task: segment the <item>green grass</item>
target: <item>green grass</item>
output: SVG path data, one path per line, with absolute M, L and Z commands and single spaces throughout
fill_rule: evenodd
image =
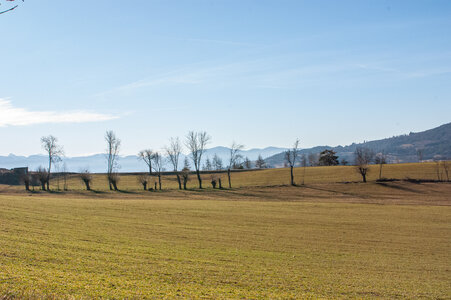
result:
M 451 251 L 451 235 L 450 184 L 371 183 L 354 184 L 309 185 L 305 187 L 246 188 L 229 191 L 214 191 L 109 193 L 70 192 L 65 194 L 53 193 L 0 193 L 0 294 L 12 297 L 59 298 L 134 298 L 186 297 L 193 298 L 389 298 L 448 298 L 451 294 Z

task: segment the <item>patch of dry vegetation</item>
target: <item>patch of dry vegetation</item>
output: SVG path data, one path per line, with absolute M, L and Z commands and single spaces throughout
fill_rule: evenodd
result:
M 326 166 L 322 167 L 295 168 L 295 181 L 298 185 L 303 183 L 308 184 L 324 184 L 350 182 L 361 182 L 361 177 L 356 171 L 355 166 Z M 285 185 L 290 184 L 290 170 L 286 168 L 282 169 L 269 169 L 232 172 L 233 187 L 237 188 L 244 187 L 263 187 Z M 401 180 L 410 178 L 415 179 L 437 180 L 436 163 L 412 163 L 410 164 L 388 164 L 383 166 L 382 176 L 385 178 L 397 179 Z M 127 191 L 141 190 L 142 186 L 139 180 L 139 175 L 129 174 L 121 174 L 118 186 L 120 190 Z M 91 189 L 98 191 L 104 191 L 108 190 L 108 181 L 105 174 L 94 174 L 92 178 Z M 211 174 L 202 174 L 203 181 L 206 188 L 211 188 L 210 182 L 213 176 L 215 179 L 221 178 L 223 187 L 227 187 L 227 174 L 225 170 L 224 172 Z M 81 180 L 79 175 L 70 175 L 68 182 L 68 188 L 71 190 L 81 190 L 85 189 L 85 185 Z M 163 189 L 177 189 L 178 185 L 177 180 L 175 175 L 162 175 L 162 185 Z M 371 165 L 368 175 L 368 181 L 377 181 L 379 174 L 379 165 Z M 190 174 L 190 180 L 187 185 L 189 189 L 195 189 L 199 186 L 194 174 Z M 148 187 L 152 188 L 159 179 L 155 176 L 151 176 L 148 183 Z M 57 179 L 52 180 L 52 190 L 57 189 Z M 62 189 L 62 181 L 60 180 L 60 189 Z

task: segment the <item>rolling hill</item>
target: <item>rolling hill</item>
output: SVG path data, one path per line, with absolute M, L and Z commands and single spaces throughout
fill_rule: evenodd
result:
M 301 154 L 319 153 L 326 149 L 331 149 L 336 152 L 340 160 L 344 159 L 349 162 L 353 162 L 353 154 L 357 147 L 366 147 L 371 149 L 376 153 L 384 152 L 388 157 L 390 163 L 416 162 L 420 160 L 445 159 L 451 159 L 451 122 L 435 128 L 417 133 L 412 132 L 408 134 L 379 140 L 356 144 L 356 143 L 346 146 L 338 146 L 334 147 L 328 146 L 319 146 L 300 150 Z M 280 167 L 284 165 L 284 153 L 279 153 L 266 159 L 267 163 L 273 167 Z

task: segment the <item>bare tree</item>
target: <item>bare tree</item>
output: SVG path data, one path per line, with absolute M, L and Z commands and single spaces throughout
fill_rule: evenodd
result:
M 198 132 L 190 131 L 186 138 L 186 145 L 190 152 L 191 158 L 193 162 L 197 176 L 200 190 L 202 187 L 202 179 L 200 175 L 200 171 L 202 155 L 204 154 L 206 145 L 208 144 L 211 138 L 206 132 Z
M 144 161 L 148 167 L 149 171 L 149 175 L 152 175 L 152 159 L 154 154 L 152 150 L 148 149 L 147 149 L 140 151 L 138 154 L 138 159 L 140 159 Z
M 182 145 L 179 138 L 175 138 L 171 138 L 170 140 L 170 144 L 166 149 L 166 153 L 168 157 L 169 162 L 172 164 L 173 170 L 175 173 L 177 178 L 178 186 L 179 184 L 179 189 L 182 189 L 182 185 L 180 175 L 178 171 L 179 159 L 180 155 L 182 151 Z
M 232 188 L 231 177 L 231 169 L 234 168 L 242 157 L 243 156 L 239 153 L 243 150 L 244 146 L 245 145 L 238 144 L 235 142 L 233 142 L 230 148 L 230 155 L 228 167 L 227 171 L 229 188 Z
M 215 154 L 213 158 L 213 166 L 215 170 L 222 170 L 223 168 L 223 163 L 221 158 L 216 154 Z
M 109 181 L 112 186 L 112 188 L 116 191 L 118 191 L 118 184 L 120 180 L 120 177 L 118 172 L 112 172 L 108 177 Z M 111 190 L 111 187 L 110 188 Z
M 61 156 L 65 154 L 64 153 L 63 148 L 59 145 L 57 144 L 58 140 L 57 138 L 51 135 L 44 137 L 41 138 L 41 140 L 42 148 L 45 150 L 48 156 L 49 164 L 48 162 L 47 177 L 48 175 L 47 184 L 47 190 L 50 190 L 49 186 L 51 171 L 52 163 L 55 163 L 61 161 Z
M 319 153 L 309 153 L 308 156 L 309 165 L 312 166 L 317 166 L 319 163 Z
M 32 180 L 32 177 L 31 176 L 28 172 L 24 174 L 21 177 L 21 182 L 24 184 L 26 191 L 30 191 L 30 184 Z
M 91 190 L 90 185 L 92 181 L 92 176 L 89 170 L 87 169 L 86 169 L 80 172 L 80 178 L 85 185 L 87 191 L 89 191 Z
M 296 140 L 292 148 L 292 149 L 287 150 L 285 153 L 285 159 L 288 164 L 289 168 L 290 166 L 291 185 L 294 186 L 295 186 L 294 175 L 294 168 L 296 164 L 296 161 L 298 157 L 299 153 L 299 148 L 298 150 L 299 144 L 299 139 L 296 139 Z
M 105 137 L 107 144 L 106 154 L 107 162 L 107 176 L 110 190 L 117 190 L 117 185 L 119 178 L 117 173 L 118 163 L 118 159 L 121 142 L 116 136 L 114 132 L 110 130 L 106 132 Z
M 382 171 L 383 165 L 387 163 L 387 156 L 383 153 L 385 152 L 380 152 L 382 153 L 378 153 L 375 157 L 375 163 L 379 165 L 379 180 L 383 179 L 382 178 Z
M 11 11 L 15 9 L 20 5 L 17 4 L 13 4 L 13 5 L 7 8 L 1 9 L 0 10 L 0 14 L 1 14 Z M 6 2 L 15 2 L 15 0 L 6 0 Z M 2 3 L 1 2 L 0 0 L 0 7 Z M 24 0 L 21 1 L 24 2 Z
M 36 177 L 40 183 L 41 184 L 41 188 L 44 192 L 46 189 L 46 184 L 48 180 L 48 173 L 46 169 L 41 166 L 40 165 L 36 171 Z
M 39 187 L 40 183 L 38 176 L 39 175 L 35 172 L 31 172 L 29 173 L 31 177 L 31 182 L 30 182 L 33 189 L 33 191 L 35 191 L 35 187 Z
M 190 169 L 189 162 L 187 157 L 185 157 L 184 164 L 184 166 L 181 172 L 181 176 L 183 181 L 183 189 L 186 190 L 187 188 L 187 182 L 189 181 Z
M 216 187 L 218 183 L 218 179 L 216 175 L 214 174 L 212 174 L 211 177 L 211 184 L 213 189 L 216 189 Z
M 266 168 L 266 163 L 262 156 L 260 155 L 259 154 L 258 158 L 255 163 L 255 167 L 258 169 L 261 169 Z
M 367 182 L 366 176 L 367 176 L 369 169 L 369 164 L 372 162 L 374 155 L 373 151 L 371 149 L 363 147 L 357 147 L 354 153 L 356 170 L 358 171 L 358 172 L 362 177 L 363 182 Z
M 147 190 L 147 186 L 149 182 L 149 175 L 145 173 L 138 175 L 138 179 L 137 177 L 139 183 L 142 184 L 144 190 Z
M 157 152 L 155 152 L 152 159 L 153 163 L 153 168 L 158 177 L 158 181 L 159 189 L 160 191 L 162 189 L 161 174 L 163 170 L 163 157 Z
M 246 169 L 250 169 L 252 168 L 252 164 L 249 158 L 247 157 L 245 157 L 244 160 L 244 166 Z

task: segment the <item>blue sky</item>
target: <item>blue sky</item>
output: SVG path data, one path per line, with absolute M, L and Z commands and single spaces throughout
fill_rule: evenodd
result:
M 0 156 L 12 153 L 23 155 L 42 153 L 39 140 L 41 136 L 51 134 L 57 136 L 69 156 L 104 152 L 104 131 L 112 128 L 122 140 L 122 154 L 135 154 L 143 148 L 161 149 L 172 136 L 184 136 L 188 130 L 205 130 L 213 137 L 210 146 L 229 145 L 234 139 L 249 148 L 271 146 L 290 146 L 298 136 L 302 147 L 347 144 L 429 129 L 451 121 L 451 1 L 445 1 L 135 1 L 123 2 L 95 1 L 85 4 L 75 1 L 26 1 L 14 11 L 0 15 L 0 54 L 1 58 L 0 87 Z M 2 0 L 0 8 L 10 5 Z

